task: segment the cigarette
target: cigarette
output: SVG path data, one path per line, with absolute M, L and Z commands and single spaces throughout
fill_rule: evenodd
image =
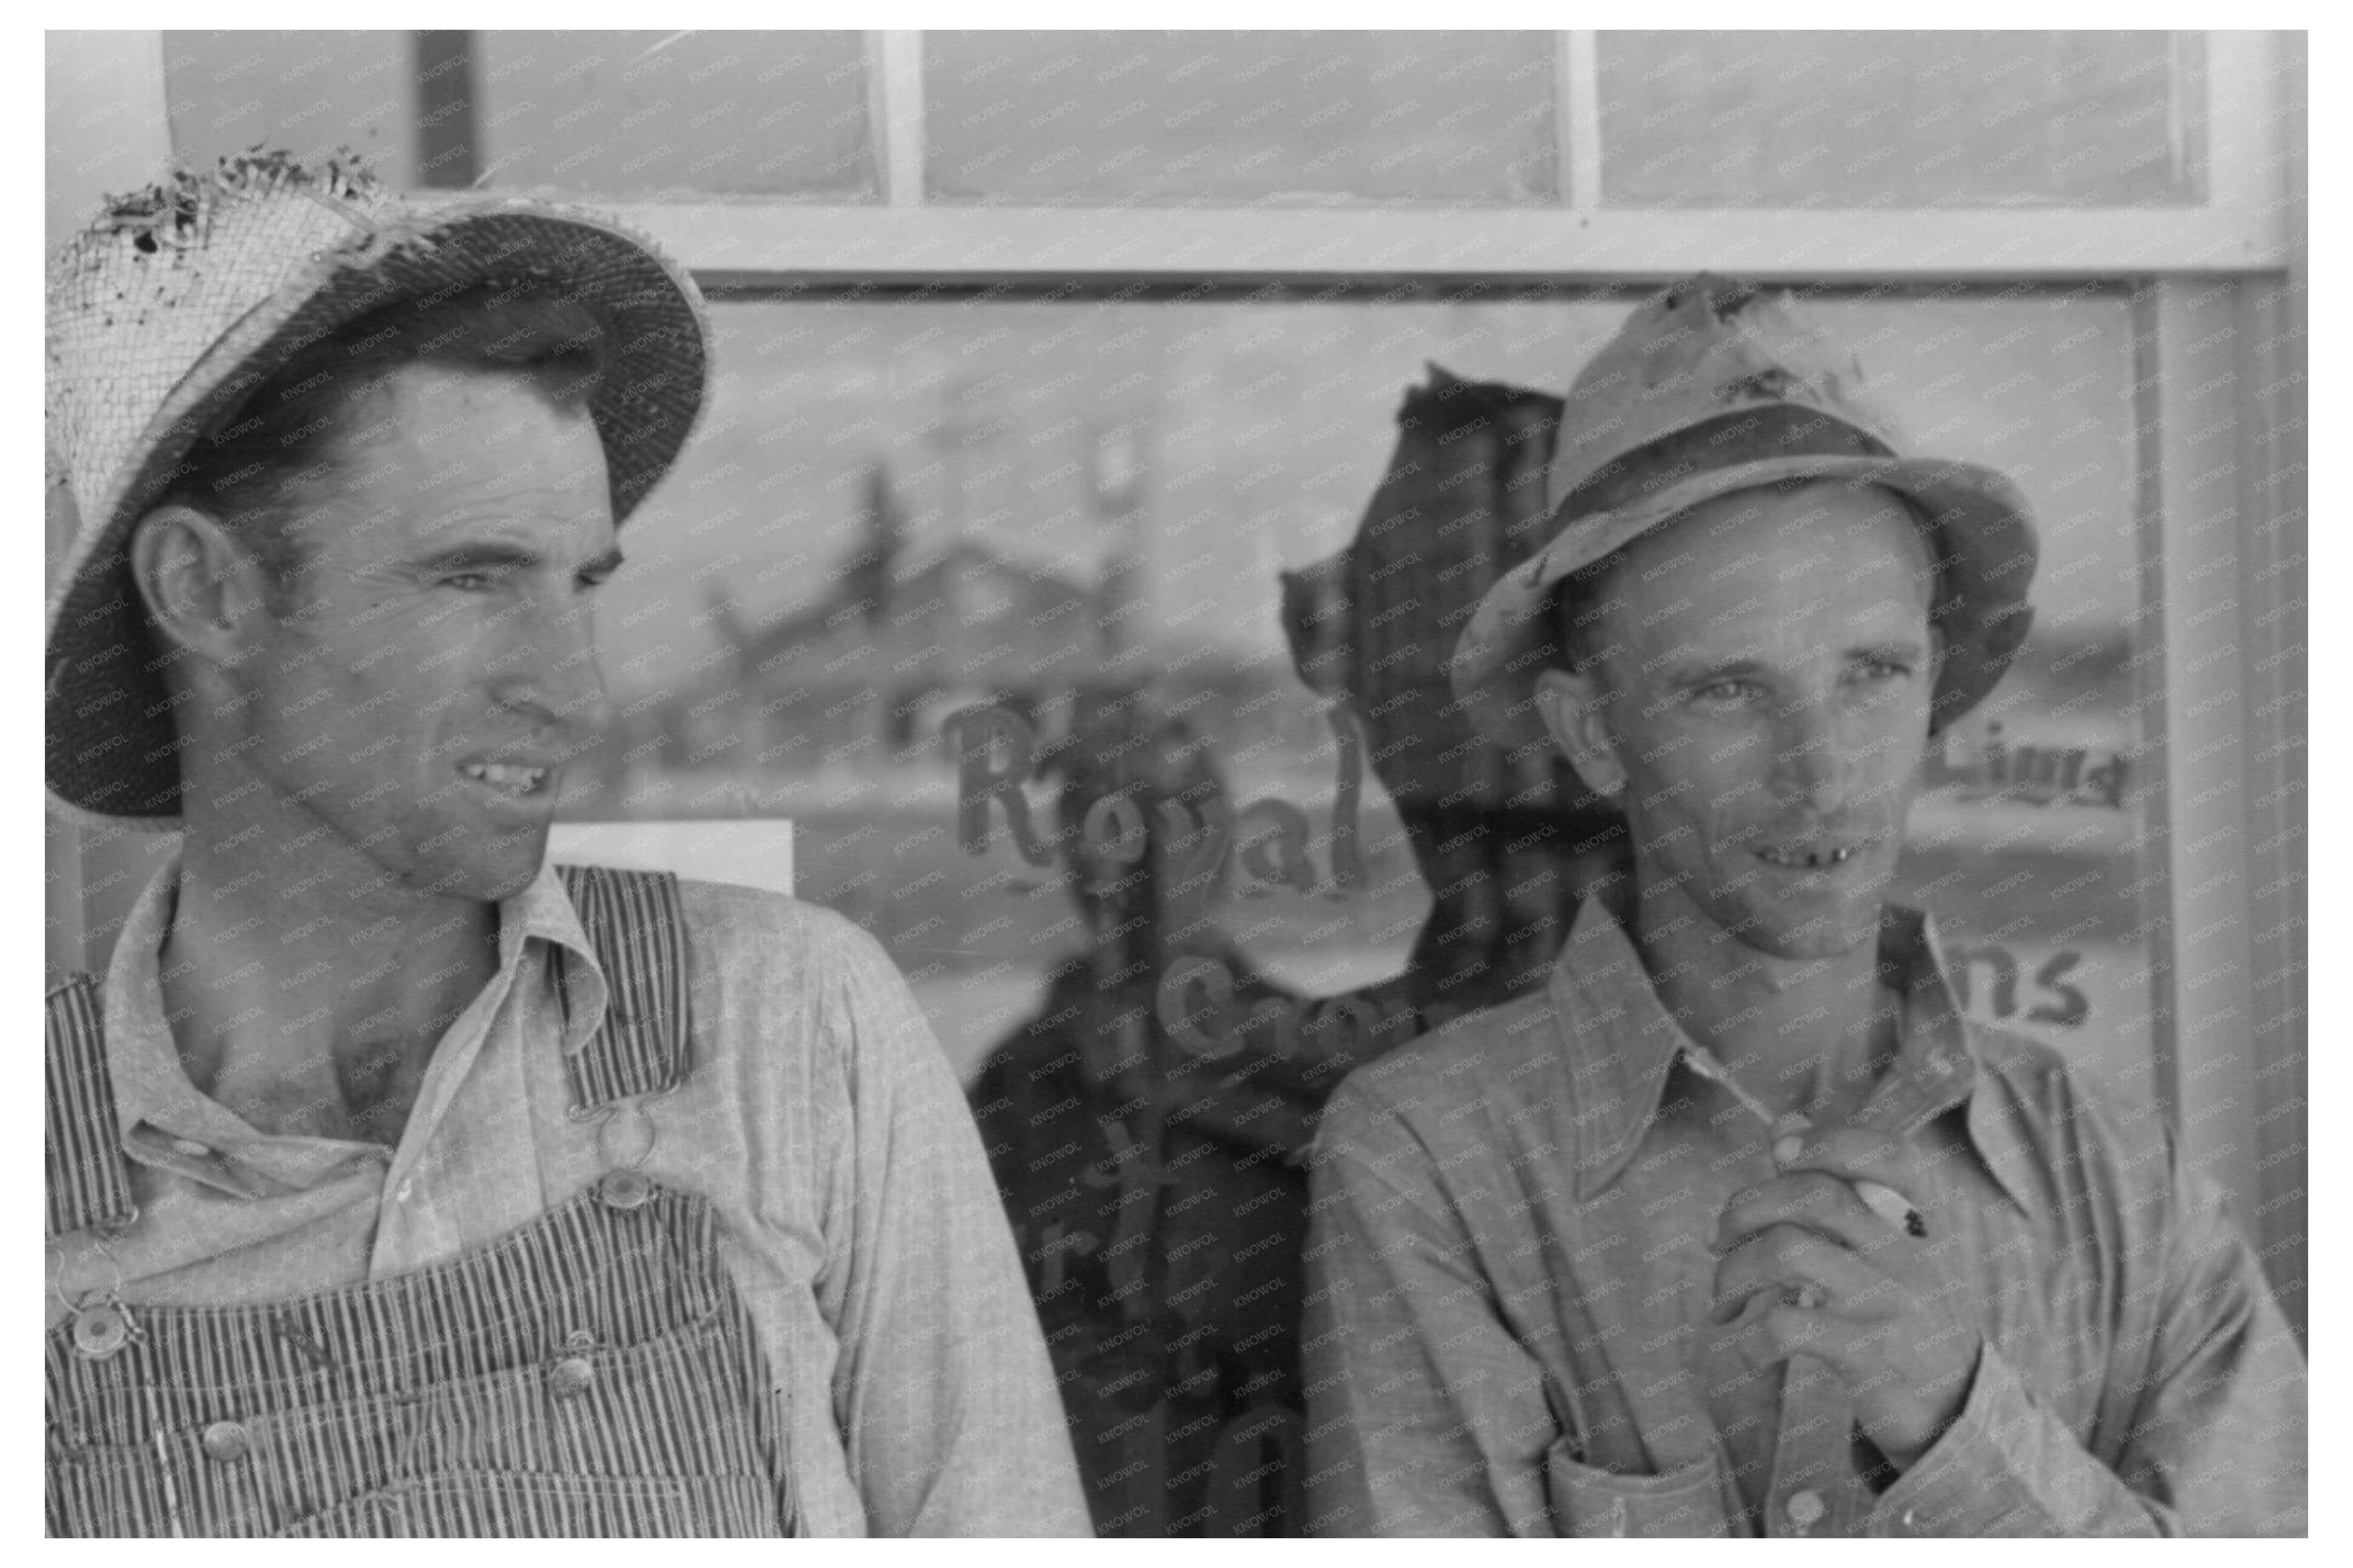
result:
M 1784 1165 L 1796 1157 L 1802 1146 L 1802 1134 L 1811 1130 L 1811 1121 L 1797 1112 L 1778 1118 L 1749 1093 L 1704 1046 L 1686 1046 L 1683 1055 L 1697 1073 L 1724 1086 L 1746 1109 L 1778 1134 L 1772 1150 L 1777 1165 Z M 1862 1201 L 1881 1217 L 1918 1239 L 1926 1235 L 1925 1216 L 1902 1192 L 1886 1184 L 1864 1178 L 1852 1182 Z
M 1861 1200 L 1883 1219 L 1904 1229 L 1906 1234 L 1919 1239 L 1926 1235 L 1925 1217 L 1903 1192 L 1886 1184 L 1869 1179 L 1855 1179 L 1851 1182 Z M 1773 1152 L 1778 1165 L 1796 1157 L 1801 1146 L 1801 1136 L 1792 1132 L 1777 1140 Z
M 1903 1193 L 1888 1185 L 1866 1178 L 1852 1182 L 1859 1196 L 1864 1203 L 1883 1219 L 1905 1229 L 1906 1233 L 1915 1236 L 1924 1236 L 1926 1233 L 1925 1218 Z

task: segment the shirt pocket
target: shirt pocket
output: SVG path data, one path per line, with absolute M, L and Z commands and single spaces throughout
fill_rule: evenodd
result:
M 1545 1474 L 1548 1510 L 1556 1535 L 1563 1537 L 1718 1537 L 1731 1534 L 1716 1465 L 1706 1459 L 1658 1475 L 1626 1475 L 1590 1466 L 1576 1458 L 1568 1439 L 1553 1442 L 1546 1453 Z

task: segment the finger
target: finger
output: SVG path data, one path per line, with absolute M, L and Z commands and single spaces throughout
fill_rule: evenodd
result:
M 1776 1157 L 1785 1172 L 1801 1170 L 1825 1171 L 1851 1181 L 1873 1181 L 1915 1199 L 1932 1186 L 1923 1148 L 1915 1139 L 1896 1138 L 1876 1129 L 1859 1128 L 1830 1128 L 1804 1133 L 1794 1149 L 1777 1147 Z
M 1761 1292 L 1803 1299 L 1811 1305 L 1842 1312 L 1869 1311 L 1888 1289 L 1888 1278 L 1852 1252 L 1798 1225 L 1771 1226 L 1720 1262 L 1715 1273 L 1710 1319 L 1721 1324 L 1737 1317 L 1750 1298 Z
M 1838 1128 L 1783 1139 L 1784 1147 L 1777 1146 L 1776 1157 L 1787 1171 L 1808 1170 L 1832 1173 L 1850 1182 L 1868 1207 L 1891 1224 L 1919 1240 L 1927 1234 L 1926 1213 L 1940 1187 L 1927 1165 L 1932 1158 L 1915 1140 L 1895 1139 L 1869 1129 Z
M 1887 1226 L 1862 1199 L 1854 1184 L 1828 1171 L 1792 1171 L 1735 1193 L 1719 1215 L 1710 1245 L 1719 1252 L 1738 1248 L 1749 1236 L 1776 1224 L 1793 1224 L 1810 1227 L 1855 1250 L 1869 1250 L 1884 1241 Z
M 1754 1314 L 1734 1332 L 1735 1350 L 1750 1369 L 1761 1371 L 1800 1354 L 1812 1354 L 1843 1374 L 1852 1358 L 1849 1348 L 1850 1328 L 1830 1311 L 1777 1301 Z

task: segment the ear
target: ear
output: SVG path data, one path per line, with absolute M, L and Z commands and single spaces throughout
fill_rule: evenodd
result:
M 156 508 L 142 517 L 135 527 L 129 549 L 133 573 L 153 621 L 167 643 L 217 665 L 235 666 L 249 652 L 260 621 L 268 616 L 264 564 L 216 518 L 194 508 L 175 503 Z
M 1538 674 L 1534 699 L 1542 722 L 1588 789 L 1606 798 L 1616 798 L 1627 788 L 1628 776 L 1604 719 L 1605 693 L 1597 675 L 1551 669 Z

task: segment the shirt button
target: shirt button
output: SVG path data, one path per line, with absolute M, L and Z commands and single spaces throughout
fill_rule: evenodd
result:
M 203 1159 L 210 1157 L 213 1151 L 209 1146 L 191 1139 L 180 1138 L 173 1140 L 172 1147 L 175 1153 L 189 1159 Z
M 575 1355 L 581 1355 L 594 1349 L 596 1345 L 596 1339 L 593 1332 L 586 1329 L 575 1329 L 566 1334 L 564 1341 L 565 1349 Z
M 414 1192 L 415 1182 L 413 1178 L 403 1181 L 398 1186 L 395 1194 L 396 1200 L 402 1202 L 409 1202 Z
M 595 1368 L 585 1357 L 568 1356 L 555 1363 L 549 1372 L 549 1383 L 552 1393 L 558 1397 L 568 1398 L 583 1393 L 595 1380 Z
M 1907 1508 L 1903 1512 L 1900 1518 L 1900 1523 L 1906 1531 L 1916 1528 L 1916 1510 Z
M 1810 1489 L 1803 1489 L 1793 1494 L 1787 1499 L 1786 1511 L 1790 1523 L 1800 1531 L 1809 1530 L 1821 1520 L 1827 1512 L 1827 1506 L 1818 1493 Z
M 206 1455 L 216 1463 L 229 1464 L 245 1458 L 250 1451 L 251 1440 L 248 1429 L 239 1422 L 224 1420 L 211 1424 L 204 1431 L 201 1441 Z

